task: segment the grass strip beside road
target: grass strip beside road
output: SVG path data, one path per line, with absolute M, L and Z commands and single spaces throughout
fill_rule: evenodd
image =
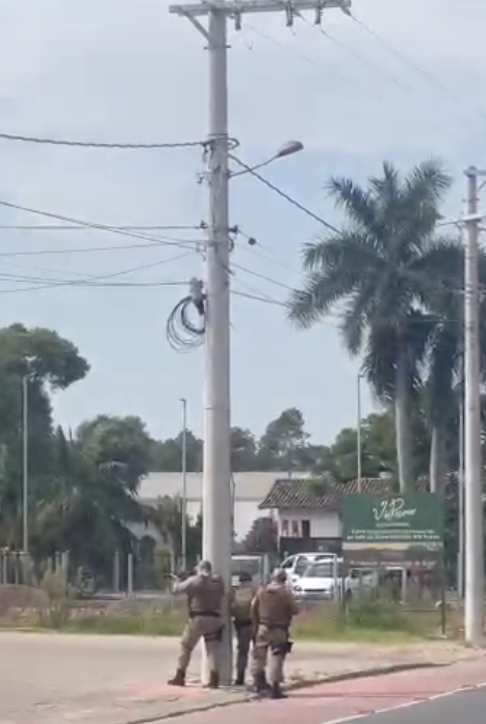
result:
M 292 636 L 295 640 L 314 641 L 356 641 L 384 643 L 397 643 L 414 640 L 435 638 L 439 635 L 440 615 L 435 609 L 405 609 L 395 602 L 375 600 L 364 600 L 351 603 L 345 612 L 339 605 L 327 603 L 303 611 L 294 621 L 292 628 Z M 137 601 L 127 602 L 97 608 L 52 606 L 46 610 L 31 613 L 19 619 L 0 619 L 0 627 L 36 630 L 57 630 L 69 633 L 117 635 L 166 636 L 180 636 L 186 620 L 186 606 L 149 604 L 137 605 Z

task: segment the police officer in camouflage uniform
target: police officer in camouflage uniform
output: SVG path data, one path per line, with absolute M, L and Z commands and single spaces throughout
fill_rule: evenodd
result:
M 225 594 L 224 582 L 221 577 L 213 573 L 212 566 L 209 561 L 202 561 L 198 566 L 197 573 L 175 584 L 173 590 L 174 594 L 186 594 L 188 598 L 188 620 L 180 641 L 180 653 L 175 676 L 168 683 L 175 686 L 185 686 L 186 673 L 192 653 L 200 639 L 204 639 L 210 671 L 209 687 L 216 689 L 219 685 L 219 655 L 224 624 L 223 619 L 223 610 Z
M 269 651 L 270 657 L 268 672 L 271 698 L 276 699 L 285 698 L 280 685 L 283 680 L 283 669 L 286 655 L 291 652 L 292 644 L 289 637 L 289 631 L 293 616 L 299 613 L 299 609 L 292 592 L 287 585 L 287 577 L 285 571 L 281 569 L 277 569 L 272 576 L 271 581 L 260 589 L 253 601 L 251 606 L 252 618 L 258 625 L 255 641 L 252 652 L 252 671 L 256 690 L 261 693 L 266 690 L 265 670 Z
M 239 686 L 243 686 L 245 682 L 245 678 L 251 642 L 254 635 L 254 630 L 251 613 L 251 604 L 257 592 L 257 588 L 253 583 L 251 575 L 244 571 L 239 577 L 239 586 L 232 591 L 231 600 L 231 611 L 237 642 L 236 673 L 235 685 Z

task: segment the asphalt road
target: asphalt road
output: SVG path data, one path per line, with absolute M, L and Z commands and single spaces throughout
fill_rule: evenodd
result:
M 474 690 L 464 691 L 423 702 L 410 705 L 402 705 L 397 708 L 375 713 L 367 716 L 359 716 L 354 719 L 361 724 L 445 724 L 449 721 L 458 724 L 484 724 L 486 717 L 486 686 Z M 351 724 L 352 719 L 347 719 Z
M 216 709 L 210 712 L 186 715 L 175 718 L 174 724 L 230 724 L 338 724 L 419 724 L 483 724 L 486 720 L 486 657 L 472 662 L 460 663 L 452 666 L 411 671 L 385 676 L 363 678 L 358 680 L 324 684 L 292 692 L 287 700 L 254 702 L 232 705 L 230 709 Z

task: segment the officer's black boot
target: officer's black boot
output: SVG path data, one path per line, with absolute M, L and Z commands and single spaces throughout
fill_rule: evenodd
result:
M 254 686 L 256 693 L 263 694 L 268 692 L 268 684 L 266 680 L 265 674 L 266 673 L 262 672 L 254 676 Z
M 210 672 L 209 681 L 209 688 L 214 689 L 218 688 L 219 686 L 219 675 L 218 671 L 212 671 Z
M 262 672 L 262 684 L 263 690 L 268 691 L 272 690 L 271 689 L 271 687 L 267 680 L 265 672 L 266 671 Z
M 282 699 L 287 698 L 287 695 L 282 691 L 280 683 L 275 683 L 271 688 L 271 698 L 274 699 Z
M 185 686 L 185 672 L 181 669 L 177 669 L 175 676 L 170 679 L 169 678 L 168 684 L 174 686 Z
M 237 674 L 235 680 L 235 685 L 238 686 L 244 686 L 245 682 L 245 667 L 242 667 L 238 666 L 237 669 Z

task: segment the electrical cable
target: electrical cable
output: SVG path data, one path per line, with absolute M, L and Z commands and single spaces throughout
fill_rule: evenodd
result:
M 262 296 L 255 294 L 251 294 L 247 293 L 237 290 L 232 290 L 231 294 L 241 297 L 264 303 L 272 304 L 278 306 L 286 308 L 285 302 L 270 298 L 271 297 Z
M 270 35 L 251 25 L 245 22 L 245 29 L 249 29 L 250 31 L 274 44 L 292 52 L 300 59 L 308 64 L 321 69 L 324 67 L 328 70 L 329 64 L 319 60 L 297 48 Z M 336 79 L 342 78 L 344 82 L 349 84 L 360 91 L 365 91 L 368 95 L 371 89 L 372 93 L 376 90 L 375 86 L 370 87 L 351 76 L 343 72 L 341 68 L 333 67 L 333 78 Z M 379 95 L 379 100 L 383 103 L 383 98 Z
M 390 43 L 381 36 L 363 21 L 357 18 L 350 10 L 347 15 L 372 38 L 379 43 L 391 54 L 415 72 L 419 76 L 442 92 L 454 104 L 454 109 L 462 111 L 463 107 L 463 101 L 458 93 L 444 83 L 439 77 L 409 56 L 399 51 Z M 483 124 L 486 120 L 486 114 L 482 108 L 477 106 L 473 109 L 481 119 Z M 463 112 L 462 115 L 470 123 L 471 119 L 468 113 Z
M 365 56 L 350 48 L 344 43 L 333 36 L 321 26 L 311 22 L 299 12 L 296 12 L 297 17 L 305 24 L 312 28 L 323 36 L 332 43 L 345 52 L 351 55 L 362 64 L 366 65 L 393 84 L 402 89 L 408 92 L 411 88 L 400 78 L 389 72 Z
M 99 284 L 98 282 L 102 280 L 111 279 L 133 273 L 139 271 L 157 267 L 180 259 L 188 256 L 194 253 L 189 251 L 170 258 L 107 274 L 97 275 L 90 275 L 78 280 L 64 280 L 15 275 L 0 272 L 0 280 L 4 280 L 10 282 L 36 282 L 35 286 L 31 286 L 12 289 L 1 289 L 0 294 L 8 294 L 49 289 L 66 286 L 89 287 L 101 287 L 106 288 L 112 286 L 122 287 L 131 286 L 179 286 L 185 284 L 185 282 L 142 282 Z
M 100 149 L 133 150 L 155 150 L 178 149 L 197 147 L 201 147 L 206 150 L 214 139 L 193 141 L 175 142 L 105 142 L 82 141 L 67 139 L 61 139 L 49 137 L 40 137 L 0 132 L 0 140 L 33 144 Z M 240 145 L 236 138 L 228 138 L 228 144 L 231 149 L 235 149 Z
M 293 291 L 293 287 L 287 284 L 283 283 L 271 278 L 261 274 L 239 264 L 233 263 L 232 266 L 251 275 L 273 284 L 289 291 Z
M 206 227 L 205 222 L 201 222 L 197 225 L 140 225 L 129 226 L 110 225 L 110 229 L 114 230 L 129 231 L 173 231 L 196 230 L 204 230 Z M 41 231 L 84 231 L 83 225 L 76 225 L 0 225 L 0 230 Z
M 0 132 L 0 140 L 10 141 L 43 145 L 49 145 L 73 147 L 106 149 L 133 150 L 174 149 L 206 146 L 208 141 L 168 142 L 160 143 L 156 142 L 152 143 L 126 142 L 100 142 L 84 141 L 43 137 L 30 136 Z
M 203 345 L 205 337 L 206 325 L 206 297 L 201 280 L 193 278 L 189 281 L 190 293 L 178 302 L 169 314 L 166 325 L 166 338 L 170 346 L 177 352 L 189 352 Z M 196 316 L 195 321 L 193 317 L 194 312 Z
M 229 154 L 230 158 L 249 173 L 266 186 L 289 203 L 311 218 L 317 221 L 324 226 L 335 233 L 339 233 L 337 228 L 309 209 L 285 192 L 262 176 L 251 167 L 242 161 L 236 156 L 232 154 Z
M 358 18 L 350 11 L 348 16 L 359 26 L 364 29 L 367 34 L 382 45 L 386 50 L 405 64 L 430 83 L 434 85 L 456 103 L 461 100 L 456 93 L 442 82 L 437 76 L 428 70 L 419 63 L 399 51 L 395 48 L 371 28 L 363 21 Z M 486 118 L 486 114 L 482 111 L 480 111 L 484 121 Z
M 288 264 L 274 257 L 265 246 L 264 246 L 254 237 L 247 234 L 241 227 L 237 227 L 237 234 L 241 235 L 247 240 L 248 244 L 247 246 L 237 247 L 240 249 L 256 257 L 280 267 L 281 268 L 294 274 L 301 272 L 289 264 Z M 264 252 L 260 250 L 264 248 Z
M 48 218 L 55 219 L 91 229 L 149 241 L 157 242 L 162 245 L 175 246 L 182 248 L 190 248 L 191 244 L 169 241 L 165 241 L 160 237 L 132 232 L 102 224 L 83 220 L 37 209 L 27 207 L 2 200 L 0 200 L 0 206 Z
M 134 250 L 160 247 L 160 243 L 154 241 L 153 243 L 139 244 L 118 245 L 98 247 L 68 248 L 58 249 L 44 249 L 32 251 L 20 251 L 0 252 L 0 258 L 11 257 L 15 257 L 57 255 L 64 255 L 84 253 L 99 252 L 115 251 Z

